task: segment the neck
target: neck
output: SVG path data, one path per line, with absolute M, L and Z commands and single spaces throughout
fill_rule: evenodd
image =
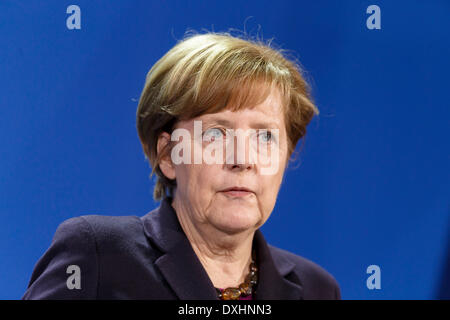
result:
M 255 230 L 249 230 L 245 232 L 235 233 L 232 234 L 219 230 L 207 222 L 195 222 L 191 217 L 189 210 L 180 204 L 174 199 L 172 205 L 174 208 L 181 226 L 199 260 L 216 288 L 236 287 L 244 281 L 246 276 L 249 272 L 249 268 L 251 261 L 252 248 L 253 238 Z

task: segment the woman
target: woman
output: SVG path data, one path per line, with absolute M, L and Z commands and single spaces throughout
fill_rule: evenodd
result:
M 84 216 L 67 220 L 58 227 L 51 246 L 37 264 L 24 298 L 30 299 L 259 299 L 340 299 L 340 291 L 335 279 L 319 266 L 301 257 L 267 244 L 259 229 L 268 219 L 274 207 L 286 167 L 298 141 L 305 135 L 307 125 L 317 111 L 297 65 L 267 43 L 235 37 L 227 33 L 194 34 L 180 42 L 158 61 L 148 73 L 137 111 L 137 129 L 146 156 L 157 177 L 153 198 L 161 201 L 161 206 L 142 217 Z

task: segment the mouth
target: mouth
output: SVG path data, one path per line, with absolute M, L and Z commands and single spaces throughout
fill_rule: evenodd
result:
M 251 190 L 247 188 L 243 187 L 232 187 L 219 191 L 222 193 L 230 197 L 245 197 L 253 194 L 255 193 Z

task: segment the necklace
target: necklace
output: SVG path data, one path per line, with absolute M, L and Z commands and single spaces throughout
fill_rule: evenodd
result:
M 249 271 L 243 283 L 242 283 L 237 287 L 229 287 L 221 291 L 220 289 L 216 288 L 218 298 L 221 300 L 238 300 L 242 296 L 247 296 L 251 295 L 254 291 L 253 287 L 256 286 L 258 278 L 257 275 L 258 270 L 256 264 L 254 260 L 254 252 L 252 255 L 252 260 L 250 264 Z

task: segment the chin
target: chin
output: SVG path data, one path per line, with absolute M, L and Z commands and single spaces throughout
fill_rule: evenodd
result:
M 260 223 L 261 220 L 260 215 L 252 210 L 233 210 L 233 208 L 228 208 L 228 210 L 223 211 L 214 221 L 217 228 L 227 233 L 238 233 L 251 230 L 255 230 Z

